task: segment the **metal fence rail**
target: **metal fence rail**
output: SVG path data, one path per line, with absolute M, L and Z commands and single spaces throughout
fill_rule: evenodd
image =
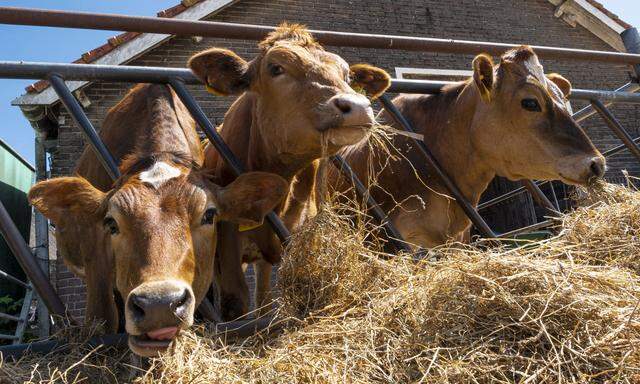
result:
M 164 18 L 51 10 L 5 7 L 0 7 L 0 23 L 7 24 L 109 30 L 214 37 L 229 39 L 260 40 L 275 27 L 243 24 L 205 21 L 193 21 Z M 405 36 L 395 36 L 372 34 L 311 30 L 315 38 L 322 44 L 334 46 L 387 49 L 465 54 L 474 54 L 481 53 L 500 54 L 509 49 L 519 46 L 519 44 L 512 44 Z M 540 57 L 551 59 L 594 61 L 621 64 L 640 64 L 640 55 L 636 54 L 540 46 L 531 46 Z

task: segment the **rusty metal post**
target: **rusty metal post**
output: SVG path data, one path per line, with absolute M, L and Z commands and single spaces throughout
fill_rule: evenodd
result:
M 9 24 L 125 31 L 213 37 L 248 40 L 261 40 L 268 33 L 274 30 L 274 27 L 231 23 L 204 21 L 195 21 L 164 18 L 120 15 L 8 7 L 0 7 L 0 23 Z M 320 43 L 335 46 L 388 49 L 415 51 L 469 54 L 487 53 L 497 55 L 520 45 L 513 44 L 406 36 L 402 36 L 311 30 L 311 32 Z M 540 46 L 531 46 L 541 58 L 552 59 L 583 60 L 623 64 L 640 64 L 640 55 L 636 54 Z

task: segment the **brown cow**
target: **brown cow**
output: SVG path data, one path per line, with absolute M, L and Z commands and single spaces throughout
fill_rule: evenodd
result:
M 55 223 L 59 249 L 70 269 L 83 278 L 87 285 L 87 320 L 97 319 L 106 322 L 107 332 L 116 331 L 118 318 L 114 290 L 124 299 L 125 324 L 131 350 L 140 356 L 152 356 L 165 349 L 180 330 L 193 324 L 194 311 L 211 285 L 216 241 L 216 222 L 220 219 L 255 225 L 262 222 L 263 216 L 280 202 L 286 193 L 287 184 L 280 176 L 257 172 L 243 175 L 224 188 L 215 185 L 209 172 L 201 170 L 203 155 L 193 121 L 184 106 L 169 87 L 164 85 L 141 85 L 136 87 L 117 105 L 106 116 L 101 132 L 105 144 L 122 162 L 121 168 L 122 176 L 113 184 L 91 150 L 87 149 L 81 157 L 77 170 L 82 177 L 60 177 L 36 184 L 29 193 L 31 203 Z
M 474 207 L 491 180 L 497 175 L 513 180 L 525 179 L 558 180 L 571 184 L 584 185 L 604 175 L 605 161 L 584 132 L 572 118 L 567 108 L 566 99 L 572 89 L 569 81 L 557 74 L 545 75 L 537 57 L 530 47 L 524 46 L 505 53 L 497 66 L 488 55 L 479 55 L 473 61 L 473 77 L 465 82 L 446 87 L 438 95 L 399 95 L 393 102 L 418 132 L 424 135 L 424 142 Z M 418 180 L 407 158 L 414 164 L 425 161 L 408 137 L 395 135 L 391 142 L 402 156 L 387 163 L 388 155 L 379 148 L 363 145 L 344 154 L 360 178 L 365 181 L 375 175 L 378 181 L 372 189 L 373 196 L 390 215 L 391 219 L 406 241 L 425 247 L 431 247 L 453 240 L 460 240 L 460 234 L 470 226 L 470 221 L 440 183 L 432 176 L 422 181 Z M 339 176 L 334 172 L 330 172 L 329 183 L 334 186 Z M 339 188 L 344 191 L 347 185 L 343 182 Z
M 189 62 L 189 66 L 213 93 L 227 95 L 241 94 L 226 114 L 220 133 L 247 169 L 274 172 L 285 178 L 291 187 L 287 199 L 278 211 L 289 229 L 294 231 L 307 215 L 315 213 L 314 188 L 318 159 L 335 153 L 343 147 L 354 144 L 366 138 L 374 122 L 370 100 L 353 89 L 361 89 L 375 99 L 389 86 L 389 75 L 381 69 L 365 65 L 348 66 L 342 58 L 324 50 L 302 26 L 283 24 L 259 44 L 260 54 L 249 63 L 229 50 L 214 48 L 195 55 Z M 242 271 L 241 243 L 237 239 L 235 227 L 223 223 L 218 251 L 216 276 L 221 296 L 222 314 L 225 319 L 231 319 L 246 313 L 248 306 L 248 291 Z M 269 278 L 273 264 L 280 260 L 281 246 L 269 228 L 263 227 L 245 233 L 258 247 L 265 259 L 257 262 L 257 277 L 256 302 L 259 307 L 268 302 Z M 209 149 L 206 153 L 205 167 L 217 170 L 223 183 L 233 180 L 233 174 L 227 165 L 222 162 L 215 151 Z

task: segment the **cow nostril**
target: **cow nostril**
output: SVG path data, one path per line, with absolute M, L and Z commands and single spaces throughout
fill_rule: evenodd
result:
M 338 98 L 339 99 L 334 99 L 334 103 L 337 108 L 344 114 L 347 114 L 351 112 L 352 108 L 349 102 Z
M 183 293 L 177 299 L 173 301 L 170 306 L 173 312 L 178 313 L 188 304 L 191 296 L 188 290 L 184 289 Z
M 132 296 L 129 301 L 130 305 L 130 309 L 135 319 L 142 319 L 145 315 L 144 304 L 142 300 L 136 296 Z
M 592 174 L 598 178 L 600 178 L 604 175 L 605 171 L 604 165 L 603 165 L 602 161 L 598 160 L 594 160 L 591 162 L 590 169 L 592 173 Z

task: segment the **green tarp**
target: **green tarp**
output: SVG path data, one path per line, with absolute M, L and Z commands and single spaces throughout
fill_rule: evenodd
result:
M 29 238 L 31 218 L 31 210 L 27 198 L 27 193 L 33 182 L 35 174 L 32 167 L 4 142 L 0 139 L 0 199 L 12 218 L 14 222 L 27 242 Z M 24 274 L 4 240 L 0 236 L 0 270 L 25 281 Z M 0 297 L 7 295 L 18 297 L 23 295 L 22 290 L 14 284 L 8 282 L 0 278 Z

